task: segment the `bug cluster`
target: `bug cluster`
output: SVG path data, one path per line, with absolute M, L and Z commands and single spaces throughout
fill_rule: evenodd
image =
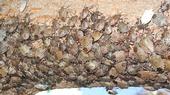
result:
M 138 24 L 132 25 L 125 21 L 121 15 L 119 14 L 112 16 L 106 16 L 99 11 L 94 10 L 88 7 L 83 8 L 82 12 L 78 15 L 70 13 L 65 7 L 61 7 L 58 13 L 58 17 L 53 20 L 52 26 L 38 25 L 31 24 L 26 18 L 22 19 L 17 17 L 6 18 L 0 20 L 0 90 L 5 93 L 12 91 L 22 95 L 31 91 L 36 92 L 38 89 L 43 90 L 49 88 L 57 88 L 59 83 L 68 82 L 68 83 L 62 87 L 69 87 L 69 84 L 75 86 L 87 86 L 91 87 L 96 86 L 105 86 L 109 87 L 118 86 L 124 88 L 130 86 L 135 86 L 140 85 L 147 86 L 151 86 L 156 89 L 163 87 L 169 87 L 170 79 L 170 38 L 170 28 L 166 24 L 166 16 L 160 13 L 155 15 L 151 23 L 144 29 L 138 28 Z

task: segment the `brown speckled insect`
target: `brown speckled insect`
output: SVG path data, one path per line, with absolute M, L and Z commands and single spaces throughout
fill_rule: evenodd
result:
M 63 21 L 67 21 L 66 20 L 69 16 L 69 8 L 71 5 L 66 6 L 65 5 L 61 6 L 61 7 L 58 12 L 59 18 L 60 19 Z M 65 4 L 67 1 L 64 2 L 64 3 Z
M 170 8 L 170 1 L 169 0 L 165 0 L 161 5 L 159 11 L 164 12 L 169 10 Z
M 58 14 L 59 12 L 59 18 L 63 21 L 65 21 L 68 16 L 68 12 L 67 8 L 63 7 L 60 8 Z
M 80 15 L 81 18 L 83 19 L 90 15 L 90 8 L 88 7 L 84 7 Z

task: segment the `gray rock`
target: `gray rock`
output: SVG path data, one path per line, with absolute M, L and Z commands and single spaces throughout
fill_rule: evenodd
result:
M 0 30 L 0 42 L 4 40 L 6 36 L 6 31 L 4 30 Z

